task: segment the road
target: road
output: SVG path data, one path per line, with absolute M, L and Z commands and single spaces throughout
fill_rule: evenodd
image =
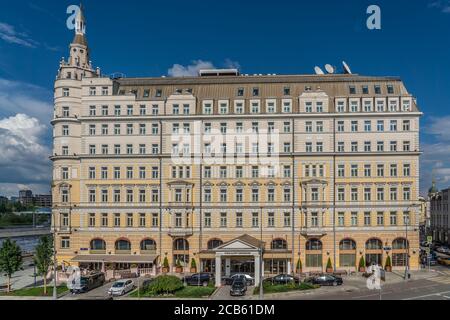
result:
M 44 227 L 42 228 L 20 228 L 4 229 L 0 229 L 0 239 L 13 238 L 27 237 L 38 236 L 50 235 L 51 231 L 49 227 Z
M 381 300 L 450 300 L 450 269 L 447 268 L 430 278 L 417 280 L 413 280 L 392 284 L 382 285 L 381 296 Z M 287 300 L 380 300 L 380 292 L 366 289 L 361 289 L 359 290 L 352 290 L 329 293 L 321 295 L 311 295 L 300 297 L 291 296 Z

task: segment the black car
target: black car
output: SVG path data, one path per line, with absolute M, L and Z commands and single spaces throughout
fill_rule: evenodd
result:
M 188 276 L 182 279 L 183 282 L 191 286 L 208 286 L 211 280 L 211 274 L 207 273 L 201 273 L 199 274 L 194 274 L 190 276 Z
M 246 294 L 247 288 L 247 284 L 244 278 L 242 277 L 238 278 L 237 278 L 234 280 L 230 290 L 230 295 L 233 296 L 243 296 Z
M 297 277 L 287 274 L 281 274 L 270 278 L 268 278 L 264 281 L 266 282 L 276 284 L 281 284 L 296 283 L 300 283 L 300 279 Z
M 339 277 L 331 275 L 323 275 L 321 276 L 313 277 L 306 280 L 305 282 L 312 284 L 323 286 L 335 286 L 342 285 L 343 281 L 341 277 Z

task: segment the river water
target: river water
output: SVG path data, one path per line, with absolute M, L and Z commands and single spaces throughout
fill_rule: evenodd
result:
M 16 242 L 20 247 L 24 253 L 33 253 L 35 252 L 35 248 L 37 245 L 41 236 L 28 236 L 30 237 L 25 237 L 11 238 L 12 241 L 16 241 Z M 3 242 L 6 239 L 0 239 L 0 246 L 1 246 Z

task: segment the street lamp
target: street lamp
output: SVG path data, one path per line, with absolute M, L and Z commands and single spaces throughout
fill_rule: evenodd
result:
M 260 210 L 260 246 L 259 273 L 259 281 L 260 279 L 259 286 L 259 300 L 263 300 L 263 269 L 262 271 L 263 265 L 263 207 L 261 207 Z
M 409 214 L 404 218 L 406 242 L 405 245 L 407 249 L 406 255 L 406 259 L 405 270 L 404 279 L 405 281 L 409 279 L 410 278 L 409 267 L 410 260 L 409 257 L 409 250 L 410 248 L 408 240 L 408 227 L 410 223 L 411 219 L 410 214 L 411 214 L 411 210 L 412 208 L 416 208 L 419 205 L 417 204 L 411 204 L 407 209 L 408 210 L 405 212 Z

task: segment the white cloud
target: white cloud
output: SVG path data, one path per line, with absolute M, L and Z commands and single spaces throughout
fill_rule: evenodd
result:
M 429 3 L 429 7 L 438 9 L 443 13 L 450 13 L 450 0 L 434 0 Z
M 11 25 L 6 23 L 0 22 L 0 39 L 1 39 L 6 42 L 11 44 L 15 44 L 26 47 L 32 48 L 36 48 L 39 44 L 39 43 L 29 38 L 27 34 L 16 31 L 14 26 Z
M 19 188 L 29 188 L 36 193 L 43 192 L 48 193 L 51 179 L 51 162 L 48 158 L 51 153 L 51 127 L 50 123 L 52 116 L 51 92 L 38 86 L 18 81 L 13 81 L 0 78 L 0 195 L 17 195 Z
M 45 145 L 42 141 L 43 136 L 48 128 L 37 120 L 24 114 L 18 114 L 18 115 L 0 120 L 0 158 L 0 190 L 11 189 L 12 184 L 18 187 L 26 185 L 41 185 L 40 189 L 48 188 L 51 178 L 51 164 L 48 158 L 51 153 L 50 147 Z M 16 191 L 11 194 L 16 194 Z
M 217 67 L 211 62 L 209 61 L 197 60 L 193 60 L 189 66 L 185 66 L 178 64 L 174 64 L 168 71 L 168 75 L 171 77 L 194 77 L 198 76 L 198 72 L 202 69 L 213 69 Z M 227 68 L 241 68 L 238 62 L 230 60 L 231 59 L 226 59 L 223 65 Z
M 425 127 L 424 132 L 430 134 L 435 135 L 440 140 L 450 141 L 450 132 L 448 129 L 450 126 L 450 116 L 444 116 L 439 118 L 435 117 L 430 117 L 429 120 L 429 124 Z
M 53 109 L 51 102 L 52 96 L 51 91 L 45 89 L 34 85 L 23 82 L 4 79 L 0 78 L 0 118 L 7 117 L 21 113 L 34 117 L 45 123 L 49 123 L 52 117 Z
M 208 69 L 215 68 L 213 64 L 211 62 L 207 61 L 198 60 L 194 60 L 191 65 L 185 66 L 178 64 L 174 64 L 168 71 L 168 75 L 172 77 L 191 77 L 198 76 L 198 74 L 199 70 L 204 69 Z

